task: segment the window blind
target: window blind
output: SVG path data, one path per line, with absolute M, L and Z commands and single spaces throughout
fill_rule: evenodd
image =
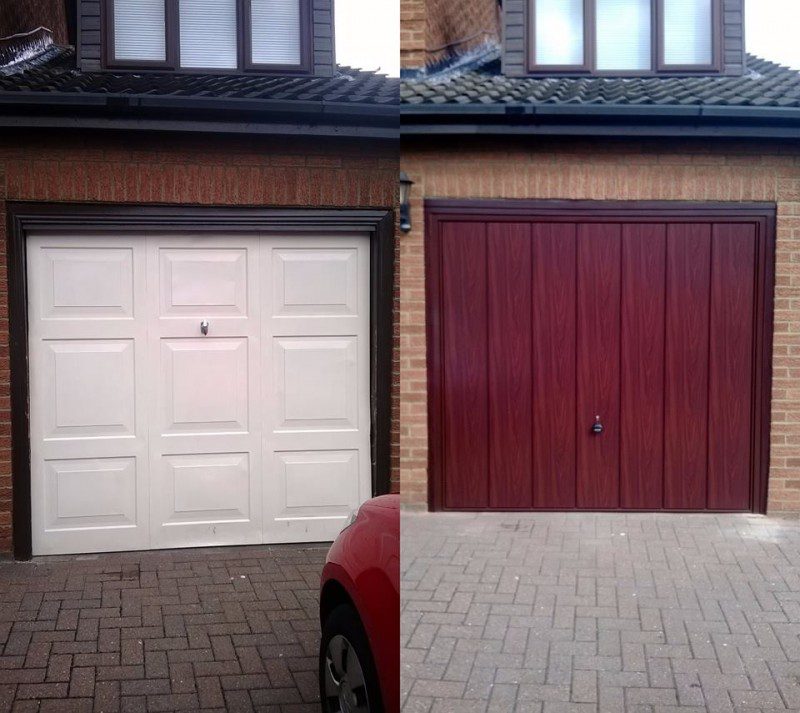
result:
M 651 46 L 651 0 L 597 0 L 596 11 L 596 37 L 597 69 L 604 71 L 627 71 L 648 70 L 652 69 Z
M 537 0 L 535 4 L 535 64 L 540 65 L 571 66 L 582 65 L 584 61 L 584 0 Z
M 301 60 L 300 0 L 251 0 L 251 26 L 252 62 L 256 64 L 276 64 L 299 65 Z
M 664 64 L 669 65 L 710 65 L 713 59 L 712 38 L 712 0 L 664 0 Z
M 237 20 L 237 0 L 180 0 L 179 5 L 180 35 L 180 63 L 182 68 L 227 69 L 235 69 L 238 65 Z
M 127 60 L 166 61 L 166 27 L 165 0 L 114 0 L 113 6 L 114 26 L 114 59 L 119 60 Z

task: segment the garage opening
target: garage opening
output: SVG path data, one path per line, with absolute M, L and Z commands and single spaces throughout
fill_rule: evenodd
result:
M 489 510 L 764 511 L 768 462 L 774 206 L 728 205 L 485 202 L 477 203 L 429 202 L 427 244 L 431 504 L 434 509 Z
M 167 229 L 137 227 L 137 220 L 116 215 L 119 230 L 39 227 L 33 218 L 18 245 L 25 257 L 27 380 L 29 386 L 30 542 L 33 555 L 221 545 L 325 541 L 334 539 L 355 507 L 374 494 L 388 489 L 388 426 L 375 420 L 389 399 L 375 390 L 374 381 L 388 355 L 378 354 L 378 314 L 383 308 L 374 291 L 385 277 L 376 267 L 385 263 L 388 225 L 374 214 L 325 221 L 316 216 L 241 217 L 233 228 L 219 217 L 202 227 Z

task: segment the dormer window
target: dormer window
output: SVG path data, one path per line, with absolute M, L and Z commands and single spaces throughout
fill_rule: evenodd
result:
M 660 72 L 671 73 L 716 71 L 718 63 L 720 0 L 529 0 L 529 71 L 546 73 L 592 73 L 622 75 L 646 75 Z
M 105 0 L 106 65 L 113 68 L 147 69 L 154 68 L 194 71 L 218 71 L 227 72 L 256 70 L 290 72 L 310 71 L 310 0 Z

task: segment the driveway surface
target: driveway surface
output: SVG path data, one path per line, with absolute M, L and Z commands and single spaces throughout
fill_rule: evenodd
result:
M 223 548 L 40 559 L 30 563 L 0 562 L 0 711 L 152 711 L 195 710 L 266 711 L 273 713 L 318 713 L 317 655 L 319 642 L 318 603 L 319 578 L 328 545 Z
M 739 515 L 489 514 L 402 514 L 402 682 L 405 713 L 540 711 L 748 711 L 800 710 L 800 520 Z

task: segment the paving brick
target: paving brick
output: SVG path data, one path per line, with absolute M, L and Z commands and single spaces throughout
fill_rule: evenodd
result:
M 318 707 L 317 654 L 319 645 L 318 584 L 327 546 L 229 548 L 101 555 L 93 558 L 44 558 L 35 560 L 36 567 L 0 560 L 0 710 L 131 712 L 185 710 L 254 710 L 254 703 L 269 713 L 301 713 Z M 251 629 L 250 608 L 265 615 Z M 275 629 L 286 643 L 280 644 Z M 282 591 L 280 603 L 275 591 Z
M 800 710 L 800 523 L 797 519 L 742 515 L 528 514 L 421 514 L 407 511 L 402 514 L 401 617 L 403 712 L 464 711 L 593 711 L 621 713 L 671 713 L 680 711 L 750 713 L 761 710 Z M 460 602 L 452 611 L 437 604 L 450 600 Z

